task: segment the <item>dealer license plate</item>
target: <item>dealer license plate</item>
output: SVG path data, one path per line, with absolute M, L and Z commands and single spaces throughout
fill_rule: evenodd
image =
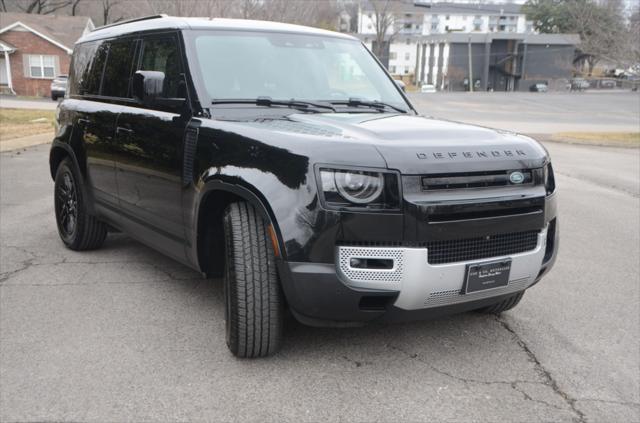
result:
M 494 262 L 469 265 L 467 267 L 464 293 L 470 293 L 504 286 L 508 285 L 511 266 L 511 260 L 502 260 Z

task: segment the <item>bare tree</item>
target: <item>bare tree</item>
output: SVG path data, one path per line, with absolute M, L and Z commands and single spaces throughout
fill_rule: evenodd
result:
M 102 11 L 103 25 L 106 25 L 110 23 L 117 22 L 123 19 L 122 15 L 114 19 L 114 8 L 121 2 L 118 0 L 102 0 Z
M 77 9 L 82 0 L 72 0 L 71 5 L 71 16 L 76 16 L 77 14 Z
M 36 14 L 49 14 L 61 9 L 65 8 L 71 4 L 71 0 L 29 0 L 29 1 L 22 3 L 17 4 L 18 9 L 25 13 Z M 6 6 L 3 0 L 3 7 L 6 11 Z
M 373 14 L 372 18 L 374 22 L 376 34 L 373 46 L 373 52 L 378 58 L 384 62 L 387 55 L 387 48 L 402 28 L 401 20 L 398 9 L 401 3 L 397 0 L 371 0 L 370 4 L 373 10 Z

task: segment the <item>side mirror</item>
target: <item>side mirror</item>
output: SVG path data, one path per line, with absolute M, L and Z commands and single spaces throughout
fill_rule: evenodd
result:
M 400 80 L 394 80 L 394 81 L 396 84 L 403 92 L 406 91 L 406 86 L 404 82 Z
M 165 74 L 159 71 L 136 71 L 133 77 L 132 85 L 133 97 L 142 104 L 149 105 L 162 96 L 164 84 Z

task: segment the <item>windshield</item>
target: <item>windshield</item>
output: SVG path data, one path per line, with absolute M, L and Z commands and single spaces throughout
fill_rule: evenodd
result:
M 191 48 L 202 87 L 211 101 L 229 99 L 255 99 L 261 97 L 269 97 L 275 100 L 328 101 L 347 101 L 354 98 L 362 100 L 383 102 L 404 108 L 408 106 L 394 84 L 360 42 L 346 39 L 278 33 L 243 33 L 222 31 L 218 32 L 207 31 L 197 33 L 191 37 Z

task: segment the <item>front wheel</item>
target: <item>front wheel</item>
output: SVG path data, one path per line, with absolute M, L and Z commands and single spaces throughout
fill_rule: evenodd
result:
M 226 341 L 231 352 L 239 358 L 253 358 L 271 355 L 279 349 L 282 337 L 284 313 L 284 300 L 277 276 L 274 249 L 267 230 L 267 223 L 249 203 L 240 202 L 231 204 L 224 213 L 224 225 L 226 254 L 224 282 Z
M 88 213 L 83 187 L 83 181 L 70 159 L 66 158 L 59 165 L 56 172 L 54 188 L 54 204 L 57 226 L 60 238 L 67 247 L 73 250 L 87 250 L 99 248 L 103 243 L 107 235 L 107 226 Z

